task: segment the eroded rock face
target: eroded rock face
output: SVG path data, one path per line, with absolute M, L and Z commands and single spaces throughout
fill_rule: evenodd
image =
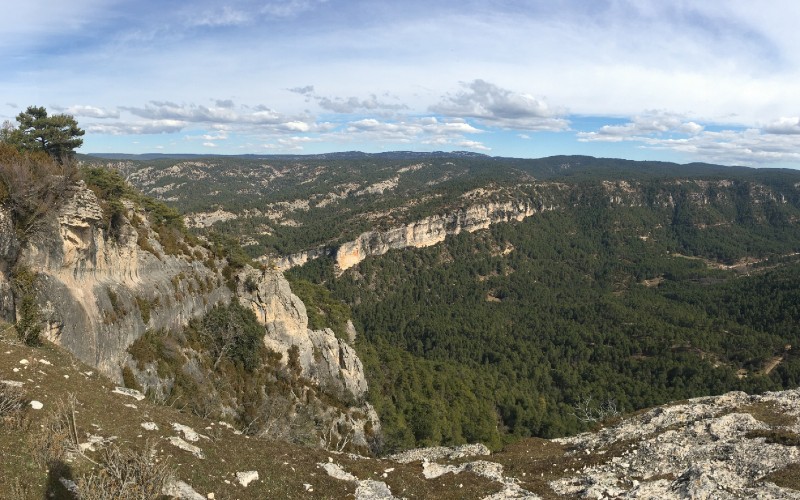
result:
M 546 208 L 522 199 L 498 203 L 488 203 L 475 205 L 457 210 L 449 214 L 441 216 L 433 216 L 396 228 L 382 232 L 374 231 L 361 234 L 356 240 L 342 244 L 335 253 L 336 264 L 340 270 L 345 270 L 356 265 L 367 257 L 385 254 L 388 250 L 412 247 L 425 247 L 434 245 L 443 241 L 447 235 L 456 235 L 463 231 L 472 232 L 487 228 L 492 224 L 514 220 L 520 221 Z
M 15 322 L 15 302 L 11 284 L 9 278 L 11 264 L 16 261 L 19 245 L 16 235 L 11 214 L 4 208 L 0 206 L 0 318 L 8 322 Z
M 20 250 L 19 263 L 38 273 L 36 286 L 41 315 L 46 325 L 45 337 L 66 348 L 82 361 L 99 369 L 112 378 L 120 380 L 120 366 L 126 355 L 125 349 L 148 329 L 174 328 L 185 325 L 190 319 L 204 314 L 216 303 L 229 301 L 232 294 L 225 286 L 215 270 L 208 269 L 199 261 L 182 256 L 166 255 L 143 215 L 137 215 L 133 204 L 127 203 L 127 215 L 115 230 L 115 237 L 110 237 L 101 207 L 94 193 L 81 182 L 71 189 L 65 202 L 55 216 L 43 221 L 43 228 L 31 237 Z M 141 248 L 139 241 L 146 241 L 159 256 Z M 142 221 L 136 228 L 129 221 L 135 215 Z M 7 238 L 7 229 L 0 227 L 0 241 Z M 202 287 L 207 289 L 204 294 L 189 292 Z M 142 304 L 146 304 L 147 313 L 142 311 Z
M 370 436 L 380 432 L 379 418 L 373 407 L 364 401 L 368 388 L 362 363 L 355 351 L 345 340 L 336 337 L 331 329 L 311 330 L 308 326 L 308 319 L 305 305 L 292 291 L 282 273 L 275 270 L 259 270 L 248 268 L 237 274 L 237 295 L 242 304 L 252 309 L 260 323 L 265 325 L 264 345 L 281 356 L 281 364 L 299 366 L 299 375 L 312 382 L 350 408 L 347 412 L 331 411 L 327 418 L 331 423 L 329 436 L 323 446 L 330 449 L 342 448 L 347 441 L 362 447 L 370 446 Z M 339 428 L 348 430 L 343 436 L 337 432 Z
M 354 349 L 342 339 L 338 339 L 330 329 L 312 330 L 308 328 L 308 319 L 305 305 L 291 290 L 289 284 L 280 272 L 271 270 L 263 271 L 251 269 L 242 272 L 237 276 L 238 286 L 237 293 L 243 305 L 250 307 L 260 322 L 265 325 L 267 332 L 264 339 L 265 345 L 270 349 L 281 354 L 284 364 L 290 361 L 290 348 L 297 346 L 296 354 L 303 376 L 321 385 L 332 385 L 339 391 L 348 391 L 357 401 L 364 397 L 368 388 L 362 364 Z
M 625 442 L 629 450 L 601 464 L 586 468 L 574 475 L 549 483 L 557 494 L 590 498 L 800 498 L 800 492 L 781 488 L 763 480 L 768 474 L 800 461 L 800 448 L 773 443 L 753 432 L 767 433 L 780 430 L 796 434 L 800 433 L 800 389 L 756 396 L 735 392 L 717 397 L 698 398 L 679 405 L 659 407 L 594 434 L 585 434 L 556 441 L 570 446 L 575 454 L 593 454 L 606 447 Z M 771 415 L 780 422 L 771 424 L 756 418 L 753 415 Z

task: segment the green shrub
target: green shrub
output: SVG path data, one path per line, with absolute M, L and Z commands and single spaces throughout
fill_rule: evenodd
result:
M 19 339 L 27 345 L 32 346 L 40 345 L 41 341 L 40 336 L 43 328 L 38 304 L 36 300 L 36 294 L 35 287 L 38 277 L 36 273 L 27 267 L 22 266 L 18 266 L 14 271 L 12 278 L 14 291 L 19 301 L 16 328 Z

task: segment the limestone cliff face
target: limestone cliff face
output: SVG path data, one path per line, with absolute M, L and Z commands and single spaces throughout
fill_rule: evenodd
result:
M 290 348 L 297 346 L 297 359 L 302 369 L 302 375 L 322 386 L 327 385 L 339 392 L 344 390 L 350 393 L 357 399 L 365 397 L 368 386 L 364 374 L 363 366 L 354 349 L 343 340 L 337 338 L 331 329 L 314 330 L 308 329 L 308 319 L 305 305 L 291 290 L 289 284 L 280 272 L 249 269 L 241 272 L 238 276 L 238 287 L 237 292 L 243 305 L 249 306 L 254 312 L 259 321 L 266 326 L 267 333 L 264 338 L 265 345 L 270 349 L 281 354 L 284 363 L 290 360 Z
M 321 257 L 333 255 L 336 252 L 332 249 L 324 247 L 287 255 L 276 260 L 265 258 L 265 264 L 270 264 L 278 270 L 283 271 L 299 266 L 303 266 L 310 261 Z
M 441 242 L 449 235 L 456 235 L 463 231 L 472 232 L 487 228 L 494 223 L 520 221 L 547 208 L 527 200 L 516 200 L 499 203 L 483 203 L 460 209 L 445 215 L 431 216 L 409 224 L 382 232 L 376 231 L 363 233 L 356 240 L 342 244 L 335 253 L 336 263 L 340 270 L 345 270 L 356 265 L 367 257 L 385 254 L 389 250 L 410 247 L 427 247 Z
M 203 316 L 216 305 L 238 299 L 253 310 L 264 327 L 264 345 L 281 355 L 283 365 L 300 366 L 296 374 L 302 378 L 309 394 L 294 395 L 292 402 L 302 406 L 320 390 L 340 402 L 334 405 L 315 399 L 316 416 L 331 424 L 322 434 L 325 447 L 343 447 L 348 443 L 366 449 L 381 428 L 375 409 L 363 402 L 367 389 L 363 367 L 354 349 L 328 329 L 316 331 L 309 329 L 305 305 L 292 291 L 280 271 L 262 271 L 247 267 L 232 278 L 238 284 L 232 292 L 219 270 L 227 263 L 216 260 L 204 247 L 181 247 L 180 253 L 168 254 L 142 211 L 133 202 L 123 201 L 126 213 L 111 227 L 95 194 L 82 183 L 71 188 L 59 210 L 42 220 L 37 231 L 22 243 L 17 239 L 12 216 L 0 209 L 0 310 L 9 322 L 18 319 L 21 290 L 13 289 L 14 274 L 25 268 L 36 276 L 33 292 L 45 336 L 111 378 L 122 382 L 122 367 L 127 365 L 141 386 L 163 396 L 173 385 L 174 379 L 160 377 L 153 362 L 139 370 L 126 349 L 148 330 L 174 330 L 186 325 L 191 319 Z M 187 361 L 181 370 L 194 379 L 207 380 L 189 347 L 182 346 Z M 230 416 L 236 407 L 220 399 L 219 411 Z
M 116 378 L 127 347 L 147 330 L 177 327 L 204 313 L 217 302 L 230 300 L 231 294 L 216 271 L 209 269 L 196 259 L 166 254 L 143 216 L 139 227 L 134 227 L 128 220 L 136 215 L 133 205 L 129 203 L 127 218 L 120 224 L 115 239 L 108 236 L 102 210 L 94 193 L 80 183 L 69 192 L 66 201 L 55 216 L 44 221 L 44 227 L 31 237 L 19 251 L 18 263 L 37 273 L 37 295 L 47 338 L 71 351 L 81 360 Z M 137 240 L 146 241 L 159 256 L 141 248 Z M 7 239 L 8 228 L 0 228 L 3 236 L 0 240 Z M 206 289 L 204 294 L 190 292 L 201 288 Z

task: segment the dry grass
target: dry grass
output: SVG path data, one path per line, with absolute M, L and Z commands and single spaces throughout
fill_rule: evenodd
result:
M 800 464 L 796 463 L 772 473 L 765 478 L 768 481 L 774 482 L 777 486 L 796 490 L 800 490 Z
M 17 416 L 23 413 L 28 401 L 23 392 L 20 388 L 2 383 L 0 383 L 0 422 L 4 422 L 8 419 L 13 419 Z
M 58 464 L 67 462 L 80 452 L 77 431 L 74 416 L 77 402 L 72 394 L 64 401 L 60 401 L 54 411 L 48 413 L 42 423 L 41 431 L 31 435 L 29 443 L 34 459 L 40 467 L 50 468 Z
M 792 426 L 797 422 L 797 418 L 786 413 L 779 405 L 772 401 L 765 401 L 740 407 L 736 412 L 748 413 L 758 420 L 772 427 Z
M 157 462 L 155 455 L 155 450 L 151 444 L 147 443 L 143 451 L 122 450 L 114 444 L 104 450 L 100 468 L 82 477 L 77 481 L 77 485 L 81 500 L 154 500 L 160 498 L 163 487 L 172 479 L 174 472 L 168 461 Z

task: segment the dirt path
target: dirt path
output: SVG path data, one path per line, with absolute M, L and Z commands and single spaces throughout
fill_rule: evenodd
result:
M 766 364 L 763 371 L 764 375 L 767 375 L 774 369 L 784 360 L 784 356 L 775 356 L 768 362 Z

